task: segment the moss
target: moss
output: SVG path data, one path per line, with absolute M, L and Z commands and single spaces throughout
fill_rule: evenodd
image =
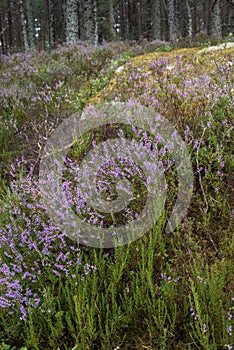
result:
M 116 74 L 105 88 L 88 102 L 93 104 L 100 103 L 105 101 L 109 101 L 115 98 L 121 98 L 121 95 L 124 95 L 125 85 L 129 76 L 136 68 L 140 69 L 144 72 L 150 71 L 149 63 L 163 58 L 168 60 L 169 66 L 174 64 L 179 57 L 183 63 L 192 63 L 193 68 L 188 69 L 186 78 L 199 76 L 203 74 L 209 74 L 214 73 L 217 61 L 222 61 L 233 60 L 234 48 L 224 49 L 220 48 L 219 50 L 207 52 L 198 47 L 194 48 L 184 48 L 167 52 L 155 52 L 142 55 L 132 58 L 123 67 L 123 69 Z M 117 83 L 121 80 L 121 84 Z M 168 78 L 165 75 L 164 78 Z

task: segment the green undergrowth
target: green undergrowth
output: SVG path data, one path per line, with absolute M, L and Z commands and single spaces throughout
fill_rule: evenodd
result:
M 172 238 L 166 237 L 162 234 L 164 223 L 163 217 L 155 229 L 133 244 L 107 251 L 83 249 L 82 256 L 85 262 L 89 262 L 96 266 L 96 270 L 81 279 L 81 274 L 77 274 L 75 279 L 63 278 L 52 278 L 48 275 L 48 282 L 42 281 L 40 287 L 43 294 L 43 305 L 35 309 L 31 309 L 28 319 L 22 323 L 18 314 L 8 315 L 1 313 L 1 338 L 14 345 L 17 350 L 24 344 L 27 349 L 110 349 L 141 349 L 146 346 L 150 349 L 217 349 L 223 348 L 223 344 L 231 344 L 233 337 L 227 333 L 227 328 L 232 322 L 230 315 L 233 309 L 232 292 L 233 283 L 232 279 L 234 270 L 231 260 L 216 260 L 210 265 L 206 260 L 198 243 L 194 240 L 189 232 L 181 238 L 179 232 L 175 232 Z
M 201 53 L 199 48 L 184 49 L 167 52 L 156 52 L 134 57 L 136 49 L 122 45 L 93 50 L 86 47 L 62 48 L 49 54 L 42 53 L 35 55 L 7 57 L 0 76 L 4 83 L 1 93 L 1 174 L 2 178 L 0 216 L 0 350 L 118 350 L 230 350 L 234 348 L 234 277 L 233 145 L 234 94 L 233 89 L 233 48 Z M 167 184 L 167 199 L 157 222 L 148 232 L 132 243 L 114 248 L 92 248 L 73 241 L 54 225 L 47 212 L 38 187 L 38 166 L 45 141 L 60 122 L 73 113 L 103 102 L 111 103 L 124 102 L 130 105 L 138 103 L 162 115 L 176 128 L 190 154 L 193 171 L 193 195 L 186 215 L 173 232 L 168 233 L 165 229 L 176 201 L 178 182 L 177 170 L 171 159 L 170 152 L 152 135 L 130 125 L 108 124 L 84 134 L 71 147 L 65 161 L 76 169 L 88 151 L 110 138 L 115 139 L 120 134 L 159 152 Z M 63 184 L 73 209 L 87 222 L 102 220 L 104 227 L 110 225 L 119 227 L 127 217 L 111 214 L 104 216 L 87 209 L 86 203 L 79 204 L 74 174 L 66 169 L 63 174 Z M 139 199 L 128 208 L 129 216 L 140 212 L 146 201 L 146 180 L 139 171 L 128 178 L 134 188 L 134 196 Z M 116 199 L 115 178 L 106 176 L 108 186 L 101 189 L 102 199 Z M 129 163 L 119 162 L 117 166 L 118 173 L 131 171 Z M 106 174 L 99 173 L 99 180 Z M 117 170 L 113 161 L 113 173 Z

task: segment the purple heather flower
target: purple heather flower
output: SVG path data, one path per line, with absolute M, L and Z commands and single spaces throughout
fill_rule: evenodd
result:
M 194 149 L 196 149 L 198 147 L 199 141 L 197 140 L 195 140 L 194 145 Z
M 232 326 L 230 325 L 227 326 L 227 331 L 229 335 L 232 335 Z
M 25 320 L 27 315 L 26 312 L 26 311 L 23 305 L 20 306 L 21 315 L 20 319 L 23 320 Z

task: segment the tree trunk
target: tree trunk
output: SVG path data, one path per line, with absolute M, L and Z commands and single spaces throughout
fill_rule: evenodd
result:
M 77 42 L 78 38 L 79 27 L 78 18 L 78 13 L 77 0 L 67 0 L 66 7 L 66 42 L 69 44 Z
M 125 3 L 125 1 L 123 0 L 121 2 L 121 21 L 120 25 L 121 23 L 120 32 L 121 38 L 122 40 L 126 40 L 128 39 L 127 32 L 127 25 L 128 27 L 127 21 L 128 21 L 127 17 L 127 13 Z
M 139 38 L 142 34 L 142 25 L 141 10 L 141 1 L 138 1 L 137 4 L 137 10 L 138 28 Z
M 8 44 L 9 48 L 12 48 L 13 46 L 13 29 L 12 12 L 12 6 L 11 6 L 12 4 L 10 0 L 7 0 L 7 21 L 8 37 Z
M 97 4 L 97 0 L 94 0 L 93 9 L 93 19 L 94 33 L 93 40 L 91 40 L 91 44 L 92 43 L 97 46 L 98 44 L 98 13 Z
M 224 35 L 230 35 L 228 34 L 233 33 L 234 35 L 233 31 L 234 15 L 234 4 L 233 2 L 233 6 L 229 6 L 227 10 L 226 18 L 225 22 L 226 26 L 225 24 L 225 30 Z
M 115 35 L 114 26 L 115 22 L 114 15 L 114 11 L 113 0 L 109 0 L 109 20 L 110 28 L 109 26 L 110 34 L 110 38 L 113 39 L 114 39 Z
M 80 2 L 82 22 L 80 28 L 80 35 L 81 39 L 91 44 L 97 44 L 98 42 L 98 30 L 97 9 L 97 0 L 84 0 Z
M 197 33 L 197 0 L 194 0 L 193 15 L 193 35 L 194 37 Z
M 222 35 L 221 22 L 220 1 L 221 0 L 214 0 L 214 3 L 212 4 L 211 11 L 211 35 L 216 38 L 219 39 L 221 39 Z
M 166 0 L 161 0 L 161 9 L 160 13 L 161 19 L 161 40 L 166 41 L 170 40 L 169 39 L 168 21 L 168 16 L 167 5 Z
M 53 0 L 46 0 L 46 22 L 48 37 L 48 42 L 49 50 L 54 47 L 54 26 L 54 4 Z
M 34 48 L 35 46 L 35 26 L 33 13 L 32 0 L 26 0 L 26 4 L 27 18 L 27 25 L 28 39 L 28 43 L 30 48 Z
M 144 39 L 149 39 L 149 33 L 151 29 L 150 23 L 151 19 L 151 12 L 152 10 L 150 6 L 149 5 L 149 1 L 145 0 L 141 0 L 141 21 L 141 29 L 142 29 L 141 33 Z
M 5 28 L 3 26 L 3 21 L 2 19 L 3 15 L 3 11 L 1 11 L 0 14 L 0 35 L 1 51 L 1 55 L 6 53 L 5 49 L 5 45 L 4 34 Z
M 27 31 L 26 24 L 27 20 L 25 15 L 26 13 L 24 6 L 24 1 L 22 0 L 20 0 L 20 6 L 21 22 L 22 32 L 23 44 L 23 48 L 26 52 L 29 48 L 29 44 L 28 42 Z
M 65 15 L 66 11 L 64 11 L 65 9 L 65 5 L 63 0 L 46 0 L 49 1 L 49 5 L 48 9 L 49 11 L 48 15 L 49 15 L 48 19 L 49 23 L 49 32 L 51 44 L 51 47 L 53 47 L 57 44 L 61 44 L 65 42 L 66 41 L 66 37 L 65 28 L 66 27 L 65 20 Z M 77 12 L 77 17 L 78 15 L 78 10 Z M 79 32 L 79 27 L 78 30 Z
M 161 11 L 161 0 L 155 0 L 153 1 L 152 16 L 152 39 L 160 40 L 161 38 L 161 17 L 160 19 Z
M 186 0 L 187 13 L 188 17 L 188 36 L 189 42 L 190 44 L 192 39 L 193 33 L 192 17 L 191 9 L 189 4 L 189 0 Z
M 14 28 L 15 32 L 15 43 L 16 49 L 21 50 L 23 49 L 22 38 L 22 29 L 21 24 L 20 7 L 20 0 L 16 0 L 14 3 L 14 16 L 15 24 Z
M 169 0 L 167 1 L 168 9 L 168 21 L 169 37 L 169 41 L 173 43 L 174 43 L 177 38 L 176 21 L 176 13 L 174 0 Z
M 210 13 L 211 12 L 207 11 L 208 6 L 206 6 L 210 4 L 207 4 L 207 0 L 203 0 L 203 27 L 202 29 L 205 34 L 208 34 L 209 30 L 210 17 Z

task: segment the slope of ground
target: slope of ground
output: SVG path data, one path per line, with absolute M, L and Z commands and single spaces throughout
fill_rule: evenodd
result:
M 234 301 L 233 168 L 233 130 L 234 98 L 233 94 L 234 72 L 233 62 L 234 48 L 213 51 L 196 48 L 153 53 L 130 58 L 134 54 L 127 45 L 117 43 L 103 48 L 80 47 L 60 48 L 50 54 L 27 53 L 6 57 L 1 69 L 0 114 L 1 173 L 2 179 L 0 214 L 0 344 L 0 350 L 16 349 L 55 350 L 143 350 L 231 350 L 234 345 Z M 43 147 L 47 139 L 62 120 L 90 105 L 109 101 L 111 105 L 118 101 L 149 107 L 172 123 L 184 141 L 191 157 L 194 176 L 194 188 L 189 210 L 180 225 L 170 234 L 164 231 L 178 193 L 178 176 L 170 149 L 165 149 L 158 139 L 131 126 L 108 125 L 87 133 L 76 142 L 65 161 L 64 190 L 74 212 L 88 222 L 98 225 L 100 216 L 106 224 L 115 225 L 118 218 L 113 215 L 107 216 L 88 207 L 72 181 L 79 171 L 79 162 L 94 145 L 120 132 L 157 152 L 167 183 L 167 199 L 157 223 L 142 237 L 133 243 L 113 249 L 95 249 L 80 245 L 68 237 L 51 220 L 40 192 L 37 168 Z M 131 216 L 144 205 L 146 180 L 138 174 L 135 178 L 135 193 L 139 200 L 130 210 Z M 113 171 L 119 173 L 127 165 L 120 162 Z M 112 190 L 113 184 L 106 173 L 106 183 Z M 121 153 L 115 156 L 121 161 Z

